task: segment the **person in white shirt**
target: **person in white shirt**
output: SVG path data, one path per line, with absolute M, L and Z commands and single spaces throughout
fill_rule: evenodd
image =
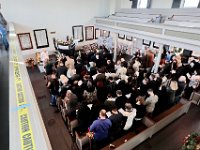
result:
M 116 70 L 116 74 L 120 77 L 122 76 L 120 75 L 126 75 L 127 71 L 127 68 L 122 65 L 124 64 L 121 64 L 121 67 Z
M 138 58 L 136 58 L 132 67 L 133 68 L 135 72 L 139 72 L 139 68 L 141 65 L 141 64 L 138 60 Z
M 132 104 L 128 103 L 126 103 L 125 106 L 125 112 L 123 109 L 119 109 L 119 112 L 123 114 L 122 115 L 127 117 L 127 120 L 123 129 L 124 130 L 128 130 L 132 127 L 134 118 L 135 118 L 136 114 L 136 109 L 132 107 Z
M 45 62 L 45 60 L 49 60 L 49 56 L 47 51 L 45 50 L 47 49 L 43 49 L 43 50 L 40 55 L 42 55 L 40 57 L 42 62 Z
M 49 60 L 49 56 L 47 51 L 45 50 L 47 49 L 43 49 L 40 55 L 40 60 L 41 60 L 43 64 L 42 63 L 43 67 L 43 71 L 45 72 L 46 71 L 45 67 L 47 63 Z

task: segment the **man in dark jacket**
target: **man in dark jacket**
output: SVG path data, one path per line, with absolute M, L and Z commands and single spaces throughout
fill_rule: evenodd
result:
M 115 104 L 118 109 L 123 108 L 121 109 L 125 109 L 125 103 L 127 102 L 127 98 L 123 95 L 121 90 L 117 90 L 116 93 L 117 97 L 115 103 Z
M 59 65 L 60 65 L 57 69 L 57 77 L 60 78 L 60 75 L 65 75 L 66 77 L 67 69 L 64 65 L 62 61 L 61 61 Z
M 125 123 L 126 122 L 124 116 L 119 112 L 118 111 L 116 107 L 115 106 L 112 110 L 112 115 L 108 118 L 110 119 L 112 123 L 112 127 L 110 128 L 110 132 L 109 132 L 111 140 L 118 138 L 121 134 L 123 130 Z
M 59 81 L 57 79 L 55 74 L 52 74 L 51 77 L 50 81 L 48 82 L 47 87 L 49 88 L 51 96 L 51 100 L 50 105 L 55 106 L 56 104 L 56 100 L 58 95 L 59 85 Z

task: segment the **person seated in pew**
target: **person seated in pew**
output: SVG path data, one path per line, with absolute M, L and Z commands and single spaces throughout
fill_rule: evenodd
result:
M 127 117 L 127 120 L 123 129 L 123 130 L 127 131 L 127 130 L 131 129 L 132 125 L 133 125 L 133 121 L 136 115 L 136 109 L 132 107 L 133 106 L 129 103 L 126 103 L 125 106 L 125 112 L 123 109 L 119 109 L 119 112 L 122 113 L 123 116 Z
M 112 116 L 108 116 L 111 122 L 112 122 L 112 126 L 109 131 L 109 136 L 111 140 L 113 140 L 119 137 L 120 137 L 121 134 L 125 125 L 127 118 L 128 117 L 124 117 L 117 109 L 117 107 L 113 107 L 111 112 L 113 113 L 109 114 Z
M 103 147 L 106 142 L 108 138 L 109 129 L 110 129 L 112 125 L 112 121 L 111 123 L 110 119 L 106 118 L 106 111 L 105 109 L 101 109 L 99 113 L 99 118 L 93 122 L 91 126 L 89 128 L 89 132 L 93 132 L 94 138 L 92 142 L 93 142 L 93 149 L 99 149 Z

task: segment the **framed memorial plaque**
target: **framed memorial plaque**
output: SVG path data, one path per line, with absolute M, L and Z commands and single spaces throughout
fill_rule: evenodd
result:
M 108 31 L 104 30 L 104 37 L 109 37 L 110 35 L 110 31 Z
M 72 26 L 72 29 L 73 39 L 79 39 L 79 42 L 82 42 L 84 40 L 83 29 L 83 25 L 75 25 L 77 26 Z
M 85 29 L 85 39 L 88 40 L 93 40 L 94 38 L 94 26 L 86 26 Z
M 128 41 L 132 41 L 133 39 L 133 37 L 131 36 L 126 35 L 126 40 Z
M 151 41 L 147 40 L 144 40 L 143 38 L 143 45 L 151 46 L 149 45 L 151 45 Z
M 153 43 L 153 48 L 159 49 L 159 44 L 158 44 L 154 42 Z
M 95 28 L 95 39 L 99 39 L 97 38 L 100 37 L 100 32 L 99 28 Z
M 108 31 L 100 29 L 100 36 L 103 37 L 109 37 L 110 35 L 110 31 Z
M 40 48 L 49 47 L 49 43 L 48 39 L 47 30 L 45 29 L 37 29 L 32 31 L 34 31 L 34 34 L 37 48 Z
M 32 42 L 31 38 L 30 33 L 21 33 L 17 34 L 19 41 L 21 49 L 22 50 L 34 49 L 33 48 Z

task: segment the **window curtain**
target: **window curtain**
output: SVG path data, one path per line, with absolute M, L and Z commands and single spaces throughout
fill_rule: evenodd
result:
M 173 0 L 172 8 L 180 8 L 181 0 Z

